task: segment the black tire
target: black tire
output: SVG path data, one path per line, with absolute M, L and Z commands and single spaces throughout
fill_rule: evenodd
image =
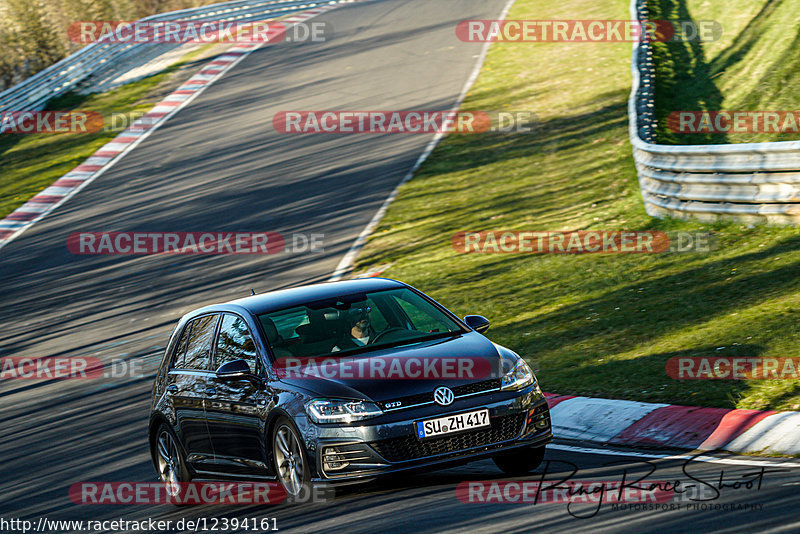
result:
M 498 454 L 493 457 L 494 464 L 506 474 L 512 476 L 518 476 L 527 474 L 536 469 L 543 461 L 547 449 L 543 446 L 536 448 L 524 448 Z
M 165 484 L 167 498 L 171 504 L 178 506 L 186 505 L 185 498 L 186 489 L 185 484 L 191 481 L 191 474 L 186 464 L 185 458 L 177 437 L 172 429 L 167 425 L 163 423 L 157 429 L 155 437 L 155 461 L 157 473 L 161 482 Z
M 288 498 L 296 498 L 309 488 L 311 477 L 307 454 L 298 430 L 294 424 L 286 417 L 280 417 L 275 423 L 272 430 L 270 444 L 276 477 L 286 491 Z

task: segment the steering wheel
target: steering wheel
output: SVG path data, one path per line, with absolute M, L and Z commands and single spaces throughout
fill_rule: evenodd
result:
M 407 329 L 400 327 L 390 327 L 378 333 L 370 342 L 370 344 L 376 343 L 385 335 L 393 332 L 400 331 L 404 331 Z

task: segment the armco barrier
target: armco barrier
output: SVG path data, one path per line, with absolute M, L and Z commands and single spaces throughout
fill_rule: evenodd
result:
M 121 60 L 155 47 L 171 48 L 178 44 L 152 43 L 116 43 L 105 40 L 89 44 L 75 53 L 0 93 L 0 114 L 12 111 L 40 111 L 50 99 L 74 89 L 94 76 L 107 70 Z M 246 22 L 271 18 L 324 5 L 339 3 L 339 1 L 257 0 L 239 0 L 229 2 L 153 15 L 142 19 L 142 21 L 201 21 L 205 20 Z
M 628 106 L 630 138 L 641 190 L 647 213 L 654 216 L 692 217 L 709 221 L 725 218 L 755 222 L 790 224 L 800 223 L 800 141 L 709 145 L 661 145 L 653 143 L 656 124 L 654 102 L 655 73 L 650 42 L 642 41 L 633 44 L 632 64 L 633 84 Z M 649 19 L 645 0 L 631 0 L 631 18 L 643 21 Z

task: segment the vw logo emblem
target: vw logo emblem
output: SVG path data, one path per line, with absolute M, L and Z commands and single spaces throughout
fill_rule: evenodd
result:
M 442 406 L 448 406 L 453 402 L 454 398 L 454 394 L 452 390 L 446 387 L 437 387 L 434 392 L 434 401 L 438 404 Z

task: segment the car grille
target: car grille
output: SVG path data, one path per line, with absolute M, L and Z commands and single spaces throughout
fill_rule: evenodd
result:
M 456 398 L 460 397 L 498 389 L 500 386 L 500 379 L 487 380 L 487 381 L 471 383 L 453 387 L 451 388 Z M 395 408 L 402 408 L 410 406 L 433 402 L 433 389 L 432 391 L 380 402 L 378 404 L 382 409 L 386 409 L 386 405 L 398 402 L 402 404 Z
M 499 378 L 482 382 L 472 383 L 459 386 L 452 388 L 453 392 L 456 397 L 465 395 L 472 394 L 499 388 L 501 381 Z
M 384 458 L 391 462 L 410 460 L 455 452 L 514 439 L 521 433 L 526 413 L 520 413 L 491 418 L 491 428 L 441 437 L 421 440 L 413 436 L 387 439 L 368 444 Z

